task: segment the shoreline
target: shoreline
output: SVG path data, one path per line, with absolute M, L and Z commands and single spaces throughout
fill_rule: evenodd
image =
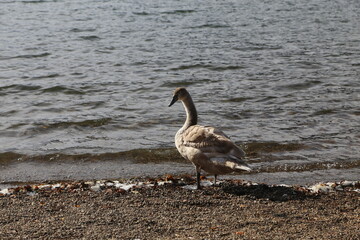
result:
M 8 183 L 0 184 L 0 197 L 8 195 L 26 194 L 32 196 L 45 191 L 50 192 L 66 192 L 73 189 L 79 189 L 82 191 L 92 191 L 97 192 L 102 191 L 105 189 L 115 189 L 121 191 L 132 191 L 132 189 L 147 188 L 151 188 L 168 185 L 179 187 L 190 190 L 195 190 L 195 178 L 189 174 L 176 175 L 166 174 L 167 175 L 152 177 L 139 177 L 115 179 L 87 180 L 81 180 L 77 181 L 71 180 L 63 180 L 61 181 L 51 180 L 40 182 L 26 182 Z M 272 188 L 280 187 L 299 190 L 311 193 L 325 193 L 337 191 L 352 191 L 360 193 L 360 181 L 345 180 L 335 181 L 322 181 L 311 184 L 273 184 L 261 183 L 240 179 L 218 179 L 217 184 L 214 186 L 213 178 L 202 175 L 201 178 L 201 187 L 216 187 L 223 184 L 235 183 L 239 185 L 247 187 L 252 186 L 266 186 Z
M 260 184 L 238 180 L 225 180 L 215 187 L 210 184 L 210 178 L 201 180 L 205 186 L 200 190 L 192 190 L 190 186 L 194 186 L 196 180 L 187 175 L 179 176 L 168 175 L 161 178 L 145 178 L 114 180 L 93 181 L 57 182 L 39 185 L 30 185 L 19 187 L 11 193 L 0 197 L 0 239 L 38 238 L 43 239 L 194 239 L 301 239 L 309 238 L 320 239 L 355 239 L 359 236 L 360 192 L 360 183 L 347 181 L 331 184 L 317 184 L 319 191 L 312 191 L 310 187 L 272 185 Z
M 105 161 L 63 161 L 42 162 L 22 161 L 1 167 L 0 172 L 0 189 L 5 185 L 17 185 L 17 183 L 39 183 L 49 181 L 82 181 L 96 179 L 100 179 L 135 178 L 139 176 L 154 178 L 168 174 L 175 175 L 188 174 L 195 175 L 194 166 L 189 162 L 167 162 L 150 164 L 148 163 L 134 163 L 130 161 L 126 161 L 104 160 Z M 240 179 L 261 183 L 274 184 L 301 185 L 307 185 L 322 181 L 328 182 L 333 181 L 350 180 L 354 181 L 359 180 L 360 167 L 346 169 L 338 168 L 322 169 L 314 169 L 310 171 L 301 171 L 255 172 L 240 174 L 221 175 L 219 179 L 229 180 Z

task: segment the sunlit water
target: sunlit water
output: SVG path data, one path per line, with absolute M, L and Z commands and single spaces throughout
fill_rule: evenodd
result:
M 296 176 L 309 182 L 318 178 L 343 178 L 359 180 L 360 172 L 360 4 L 357 0 L 338 2 L 325 0 L 311 1 L 183 1 L 169 0 L 147 1 L 35 0 L 31 1 L 9 0 L 0 2 L 0 182 L 33 180 L 116 177 L 170 173 L 191 172 L 193 167 L 181 159 L 174 149 L 174 134 L 184 121 L 185 113 L 180 103 L 168 108 L 174 88 L 185 85 L 192 95 L 199 113 L 199 123 L 219 127 L 244 148 L 255 171 L 243 177 L 250 179 L 289 181 Z

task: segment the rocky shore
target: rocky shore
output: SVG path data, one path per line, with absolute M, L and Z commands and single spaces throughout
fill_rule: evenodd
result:
M 26 185 L 0 191 L 0 239 L 360 239 L 360 203 L 359 182 L 341 182 L 330 184 L 318 184 L 310 187 L 292 186 L 272 186 L 241 181 L 227 180 L 216 186 L 211 185 L 209 180 L 203 179 L 204 185 L 203 190 L 192 190 L 193 179 L 188 176 L 168 176 L 158 179 L 142 179 L 53 183 Z

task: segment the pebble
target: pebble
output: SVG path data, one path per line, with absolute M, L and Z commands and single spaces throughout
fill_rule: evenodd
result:
M 116 180 L 113 181 L 109 180 L 103 180 L 79 182 L 49 184 L 27 185 L 10 188 L 0 189 L 0 196 L 9 195 L 19 193 L 26 193 L 29 195 L 34 196 L 39 192 L 64 191 L 90 190 L 96 192 L 103 191 L 112 192 L 112 189 L 117 189 L 121 192 L 135 192 L 137 188 L 149 188 L 157 186 L 171 185 L 172 184 L 181 186 L 185 189 L 192 190 L 196 190 L 196 185 L 190 184 L 183 179 L 184 178 L 177 179 L 173 177 L 169 178 L 168 176 L 163 179 L 150 180 L 146 181 L 128 182 L 127 183 Z M 334 182 L 322 182 L 309 186 L 300 187 L 300 189 L 314 193 L 324 193 L 336 191 L 343 191 L 348 190 L 360 193 L 360 181 L 352 181 L 344 180 L 346 181 Z M 240 181 L 241 185 L 246 186 L 250 186 L 259 185 L 259 183 L 255 183 L 248 181 Z M 203 180 L 200 184 L 204 187 L 209 187 L 214 184 L 208 180 Z M 272 185 L 271 187 L 279 186 L 292 188 L 293 186 L 281 184 L 282 185 Z
M 308 187 L 309 190 L 314 193 L 325 192 L 342 191 L 346 188 L 353 187 L 352 191 L 358 192 L 360 187 L 360 181 L 350 181 L 344 180 L 346 181 L 334 182 L 318 183 Z

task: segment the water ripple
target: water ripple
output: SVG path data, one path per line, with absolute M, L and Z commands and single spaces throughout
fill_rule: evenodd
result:
M 275 1 L 250 1 L 244 4 L 240 1 L 211 1 L 204 4 L 189 0 L 131 1 L 92 1 L 87 4 L 82 1 L 31 0 L 1 1 L 0 7 L 6 30 L 0 34 L 0 99 L 2 106 L 0 110 L 0 153 L 5 152 L 45 156 L 54 151 L 61 154 L 122 152 L 137 149 L 173 148 L 174 133 L 182 126 L 185 116 L 181 103 L 168 108 L 175 87 L 188 87 L 198 109 L 199 123 L 219 127 L 234 140 L 241 142 L 257 142 L 287 144 L 304 144 L 311 148 L 264 153 L 258 151 L 250 160 L 260 171 L 294 171 L 331 168 L 345 168 L 358 165 L 359 147 L 359 69 L 360 4 L 356 1 L 339 1 L 334 5 L 325 0 L 318 0 L 315 5 L 302 0 L 286 4 Z M 270 149 L 276 149 L 277 145 L 269 144 Z M 139 151 L 139 155 L 148 153 Z
M 70 88 L 63 86 L 54 86 L 52 87 L 46 88 L 41 91 L 44 93 L 55 93 L 60 92 L 65 94 L 69 94 L 72 95 L 72 94 L 76 95 L 80 95 L 85 94 L 83 91 L 74 89 L 75 88 Z
M 34 54 L 19 55 L 10 57 L 2 56 L 1 55 L 0 60 L 4 60 L 17 59 L 26 59 L 39 58 L 46 57 L 51 55 L 51 53 L 45 52 L 44 53 Z

